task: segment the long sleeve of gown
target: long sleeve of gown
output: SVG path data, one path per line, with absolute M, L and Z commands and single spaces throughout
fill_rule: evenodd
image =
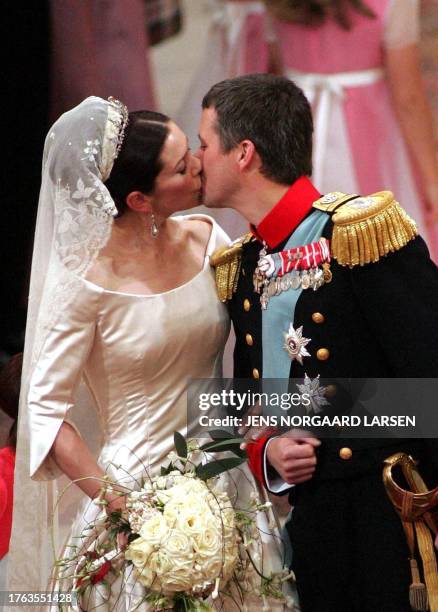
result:
M 39 357 L 31 377 L 27 403 L 29 412 L 30 446 L 30 476 L 36 480 L 48 480 L 58 477 L 62 473 L 50 456 L 49 453 L 63 421 L 67 421 L 74 426 L 69 420 L 68 415 L 74 404 L 74 396 L 94 340 L 99 293 L 90 291 L 85 284 L 83 290 L 76 296 L 75 301 L 48 332 Z

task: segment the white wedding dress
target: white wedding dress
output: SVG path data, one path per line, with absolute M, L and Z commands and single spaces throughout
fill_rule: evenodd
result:
M 203 215 L 191 215 L 191 217 L 211 221 L 212 229 L 202 270 L 184 285 L 160 294 L 138 295 L 107 290 L 85 280 L 74 305 L 48 334 L 39 363 L 30 385 L 29 405 L 31 413 L 31 470 L 34 478 L 46 480 L 59 476 L 59 471 L 48 455 L 62 421 L 74 421 L 74 395 L 82 375 L 94 400 L 100 426 L 101 446 L 97 462 L 113 477 L 132 486 L 132 476 L 147 472 L 154 476 L 167 461 L 168 454 L 173 450 L 173 433 L 178 430 L 184 434 L 187 426 L 186 388 L 189 379 L 221 377 L 222 370 L 222 356 L 230 325 L 226 307 L 217 298 L 214 273 L 209 264 L 210 255 L 227 241 L 227 237 L 213 220 Z M 264 571 L 281 568 L 281 544 L 262 515 Z M 99 513 L 99 507 L 85 499 L 79 509 L 70 531 L 68 545 L 75 545 L 84 550 L 91 542 L 78 538 L 87 522 Z M 131 609 L 130 591 L 116 602 L 120 592 L 120 580 L 114 584 L 110 602 L 103 604 L 108 594 L 104 593 L 100 602 L 98 594 L 89 609 L 126 611 Z M 256 487 L 247 467 L 235 471 L 240 501 Z M 221 609 L 238 609 L 231 602 Z M 147 610 L 147 605 L 143 604 L 138 610 Z

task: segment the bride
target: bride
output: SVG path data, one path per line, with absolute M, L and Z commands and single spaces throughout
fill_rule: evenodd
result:
M 209 265 L 210 254 L 229 240 L 212 218 L 199 214 L 171 217 L 173 213 L 198 205 L 201 189 L 201 163 L 190 151 L 185 134 L 165 115 L 147 111 L 129 113 L 119 101 L 90 97 L 58 120 L 49 131 L 45 144 L 40 198 L 33 258 L 21 399 L 13 529 L 9 565 L 9 590 L 45 590 L 49 578 L 56 580 L 50 546 L 51 531 L 60 540 L 59 532 L 51 527 L 52 514 L 70 525 L 67 547 L 81 547 L 79 536 L 85 524 L 99 513 L 98 506 L 89 502 L 99 494 L 99 481 L 106 474 L 119 481 L 143 470 L 156 475 L 173 448 L 173 432 L 187 430 L 186 387 L 189 378 L 220 378 L 223 349 L 229 332 L 228 313 L 216 296 L 214 277 Z M 265 523 L 263 550 L 269 568 L 278 570 L 281 566 L 279 539 Z M 75 482 L 85 495 L 80 504 L 70 498 L 57 504 L 57 485 L 62 474 Z M 109 602 L 93 601 L 92 609 L 130 610 L 129 598 L 120 598 L 120 587 Z M 88 444 L 92 402 L 100 435 L 98 459 Z M 109 511 L 124 507 L 123 497 L 106 492 Z M 255 488 L 246 467 L 243 481 L 249 494 Z M 222 609 L 238 609 L 224 599 Z M 55 555 L 60 556 L 59 543 L 55 543 Z M 76 416 L 86 417 L 81 427 Z M 284 608 L 273 601 L 271 609 Z M 72 507 L 77 516 L 72 522 Z

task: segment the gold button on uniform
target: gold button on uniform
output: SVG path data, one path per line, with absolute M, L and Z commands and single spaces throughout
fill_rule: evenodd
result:
M 344 460 L 348 460 L 352 458 L 353 453 L 351 449 L 347 447 L 344 447 L 339 450 L 339 457 Z
M 324 315 L 318 312 L 316 312 L 312 314 L 312 318 L 313 322 L 317 324 L 321 324 L 324 323 L 325 319 Z
M 243 307 L 246 312 L 248 312 L 250 310 L 251 306 L 250 300 L 246 299 L 243 301 Z
M 328 359 L 330 355 L 330 351 L 326 348 L 320 348 L 319 350 L 318 348 L 316 355 L 318 360 L 323 361 L 327 360 Z
M 253 346 L 253 336 L 252 338 L 251 334 L 247 333 L 245 337 L 247 345 L 252 346 Z
M 324 392 L 325 397 L 330 398 L 334 397 L 336 395 L 337 391 L 337 386 L 334 384 L 329 384 L 325 389 L 325 394 Z
M 253 376 L 254 379 L 258 379 L 260 378 L 260 374 L 257 368 L 254 368 L 252 372 Z

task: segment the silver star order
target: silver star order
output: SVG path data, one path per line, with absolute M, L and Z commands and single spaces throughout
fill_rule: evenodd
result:
M 309 397 L 310 403 L 309 405 L 305 407 L 308 414 L 312 411 L 317 414 L 323 411 L 322 408 L 331 404 L 325 397 L 326 387 L 320 386 L 320 375 L 318 374 L 316 378 L 312 379 L 305 373 L 304 382 L 305 383 L 296 385 L 301 395 L 305 394 Z
M 288 332 L 284 334 L 285 339 L 284 348 L 288 353 L 292 361 L 295 359 L 302 365 L 303 363 L 303 357 L 311 356 L 305 347 L 312 340 L 302 336 L 302 326 L 295 330 L 291 322 Z

